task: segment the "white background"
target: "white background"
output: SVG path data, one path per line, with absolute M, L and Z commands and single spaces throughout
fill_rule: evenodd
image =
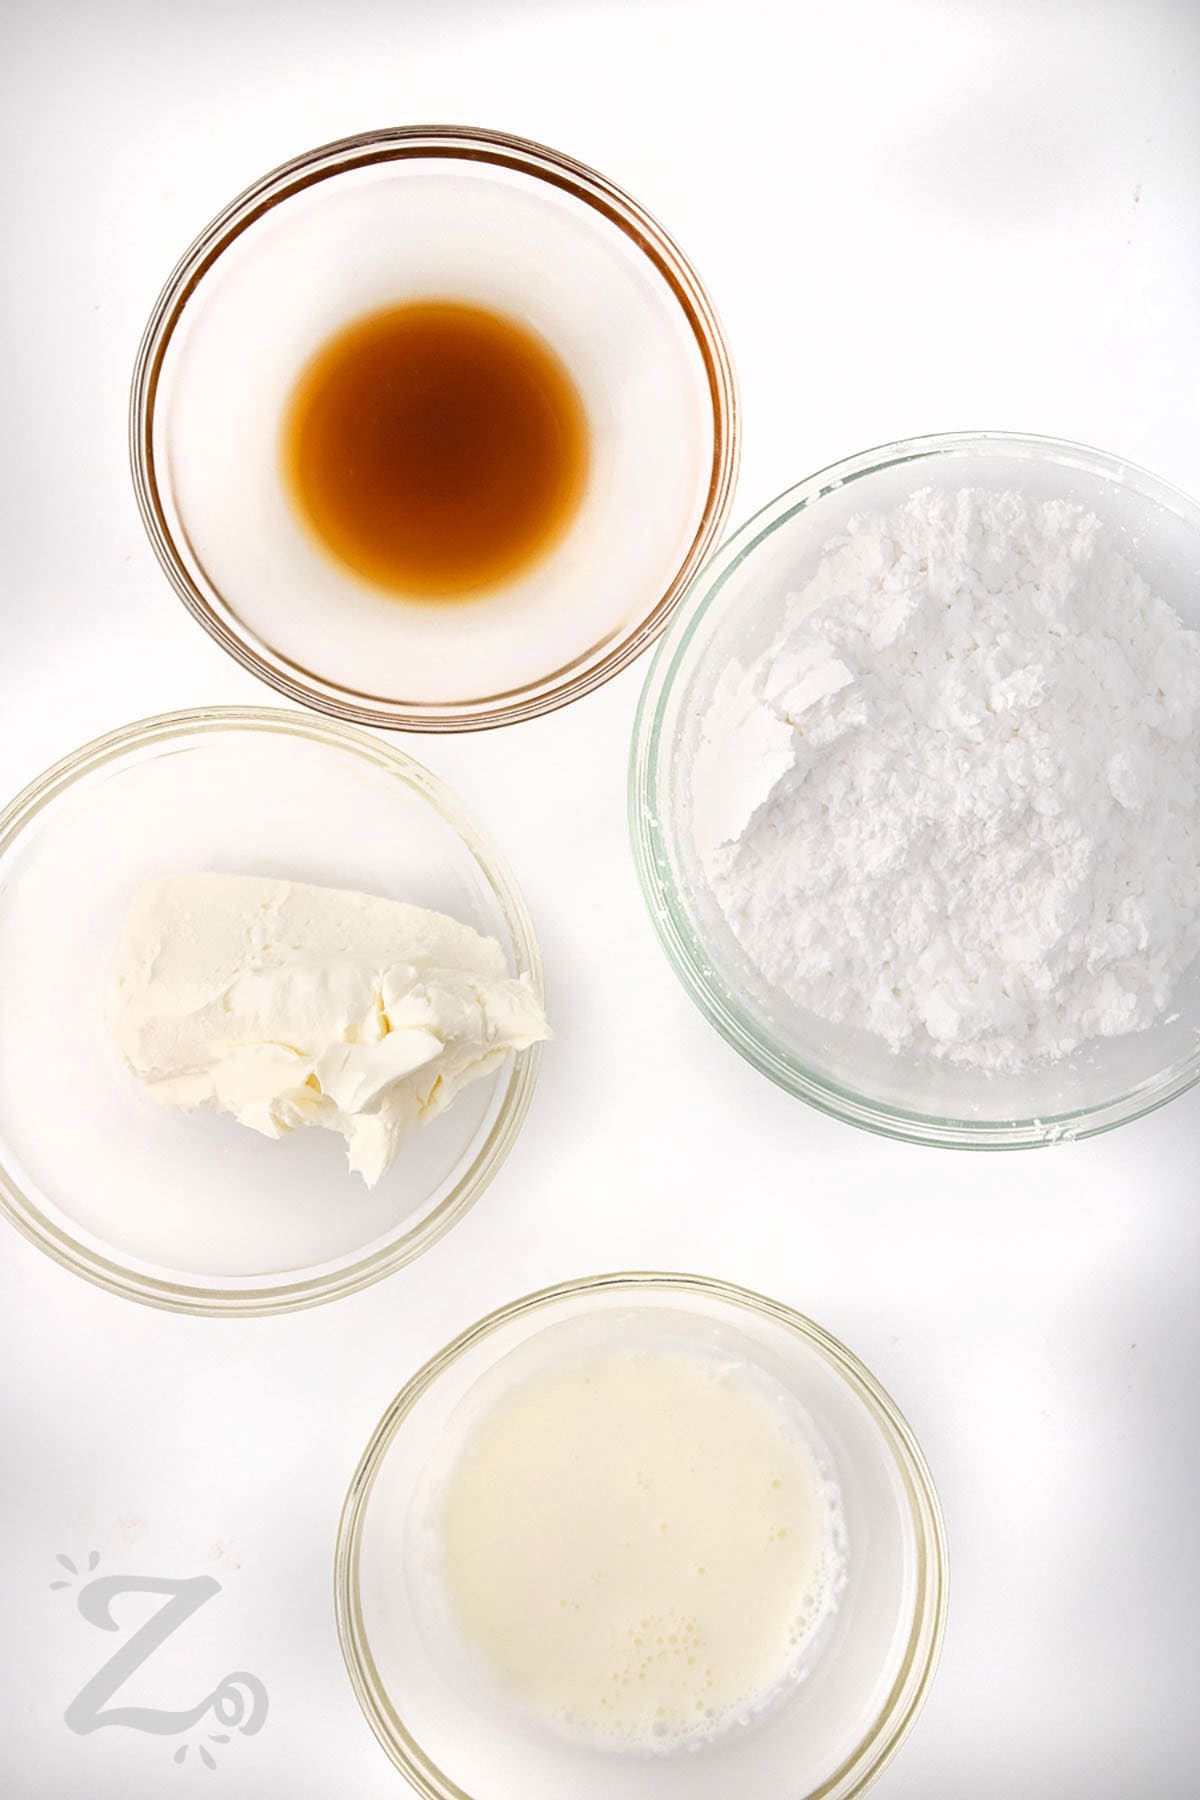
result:
M 360 1717 L 341 1666 L 331 1612 L 331 1548 L 344 1487 L 378 1414 L 419 1361 L 482 1311 L 538 1284 L 610 1267 L 692 1268 L 762 1288 L 809 1313 L 854 1347 L 894 1394 L 926 1447 L 945 1501 L 952 1551 L 951 1616 L 941 1673 L 915 1734 L 877 1790 L 882 1800 L 1190 1800 L 1200 1789 L 1196 1406 L 1199 1091 L 1115 1136 L 1037 1154 L 965 1157 L 880 1142 L 810 1112 L 757 1077 L 694 1014 L 655 944 L 636 886 L 624 830 L 625 757 L 643 665 L 565 713 L 501 734 L 409 745 L 462 794 L 511 857 L 540 929 L 557 1034 L 524 1136 L 481 1205 L 424 1261 L 353 1300 L 299 1316 L 231 1324 L 158 1315 L 74 1281 L 6 1228 L 0 1241 L 0 1683 L 0 1789 L 15 1800 L 153 1800 L 194 1789 L 252 1800 L 381 1800 L 404 1790 Z M 243 185 L 300 148 L 372 125 L 445 119 L 515 129 L 596 163 L 662 218 L 696 261 L 723 315 L 743 382 L 745 457 L 734 522 L 793 480 L 849 452 L 907 433 L 984 426 L 1057 434 L 1105 446 L 1200 491 L 1200 7 L 1191 0 L 722 0 L 479 0 L 6 1 L 0 16 L 4 279 L 0 365 L 0 789 L 8 793 L 81 741 L 132 718 L 181 705 L 270 699 L 192 624 L 155 566 L 136 517 L 125 461 L 126 383 L 142 324 L 162 278 L 196 230 Z M 237 1666 L 260 1673 L 273 1697 L 267 1728 L 222 1750 L 218 1773 L 169 1763 L 174 1742 L 116 1730 L 73 1738 L 61 1713 L 113 1645 L 48 1588 L 56 1553 L 94 1550 L 111 1570 L 217 1575 L 224 1589 L 127 1700 L 182 1706 Z

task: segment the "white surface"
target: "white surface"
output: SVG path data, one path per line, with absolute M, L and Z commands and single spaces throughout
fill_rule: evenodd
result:
M 312 1314 L 235 1324 L 159 1316 L 76 1282 L 7 1231 L 0 1242 L 3 1635 L 0 1782 L 18 1800 L 150 1800 L 200 1784 L 250 1800 L 381 1800 L 404 1791 L 360 1717 L 341 1668 L 330 1606 L 332 1535 L 346 1482 L 377 1415 L 416 1363 L 484 1309 L 541 1282 L 607 1267 L 693 1267 L 776 1293 L 844 1337 L 893 1392 L 925 1445 L 941 1487 L 952 1542 L 951 1616 L 942 1671 L 914 1737 L 879 1786 L 880 1800 L 1190 1800 L 1197 1790 L 1196 1260 L 1200 1092 L 1113 1137 L 1034 1155 L 966 1158 L 874 1141 L 805 1110 L 745 1067 L 694 1014 L 659 953 L 637 893 L 623 825 L 625 751 L 643 666 L 575 708 L 501 736 L 407 744 L 457 787 L 512 859 L 540 929 L 557 1034 L 524 1136 L 480 1207 L 423 1261 L 360 1297 Z M 190 7 L 46 1 L 3 15 L 4 299 L 0 784 L 6 792 L 97 731 L 173 705 L 267 697 L 205 638 L 170 594 L 141 535 L 125 467 L 125 394 L 136 342 L 156 288 L 192 233 L 242 185 L 299 148 L 373 123 L 446 118 L 524 131 L 598 164 L 668 223 L 712 286 L 743 380 L 745 455 L 735 518 L 823 462 L 905 433 L 981 424 L 1092 440 L 1200 490 L 1200 12 L 1186 0 L 845 0 L 840 4 L 568 4 L 294 0 Z M 65 1705 L 114 1646 L 48 1588 L 55 1554 L 96 1548 L 108 1569 L 221 1579 L 225 1590 L 141 1675 L 130 1703 L 184 1705 L 236 1667 L 260 1674 L 273 1700 L 264 1731 L 227 1747 L 216 1775 L 169 1763 L 172 1741 L 115 1729 L 75 1738 L 61 1722 Z M 633 1032 L 639 1066 L 609 1056 Z

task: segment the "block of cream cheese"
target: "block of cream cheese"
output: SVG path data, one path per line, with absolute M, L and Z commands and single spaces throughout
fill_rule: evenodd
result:
M 445 1109 L 466 1084 L 490 1072 L 508 1054 L 549 1036 L 542 1007 L 527 979 L 510 977 L 500 944 L 441 913 L 389 899 L 282 880 L 202 873 L 160 880 L 141 888 L 130 907 L 119 962 L 112 1023 L 120 1050 L 151 1096 L 165 1107 L 230 1113 L 245 1125 L 276 1138 L 303 1124 L 338 1130 L 347 1141 L 349 1165 L 372 1187 L 389 1167 L 409 1130 Z

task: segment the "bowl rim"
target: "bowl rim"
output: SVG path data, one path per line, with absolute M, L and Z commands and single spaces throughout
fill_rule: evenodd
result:
M 638 879 L 657 935 L 678 978 L 703 1015 L 742 1057 L 780 1087 L 828 1115 L 881 1136 L 923 1145 L 965 1150 L 1028 1149 L 1098 1135 L 1147 1115 L 1200 1083 L 1200 1046 L 1190 1059 L 1108 1101 L 1093 1106 L 1015 1118 L 954 1118 L 892 1106 L 835 1080 L 785 1050 L 719 978 L 675 878 L 660 783 L 664 716 L 688 647 L 731 576 L 775 530 L 831 493 L 874 473 L 935 458 L 992 452 L 1103 476 L 1200 525 L 1200 505 L 1188 494 L 1130 460 L 1071 440 L 1009 431 L 969 430 L 912 437 L 869 448 L 815 471 L 758 509 L 724 543 L 691 584 L 657 650 L 644 682 L 634 725 L 627 785 L 628 821 Z
M 740 416 L 735 373 L 725 337 L 712 302 L 691 263 L 655 218 L 601 173 L 568 155 L 523 137 L 485 128 L 432 124 L 375 129 L 323 144 L 282 163 L 245 189 L 199 233 L 166 280 L 147 322 L 134 365 L 129 402 L 129 455 L 136 500 L 150 543 L 171 585 L 193 616 L 234 660 L 293 701 L 350 722 L 387 729 L 436 732 L 486 729 L 542 715 L 590 692 L 632 663 L 662 632 L 672 611 L 717 542 L 731 506 L 740 457 Z M 714 442 L 708 493 L 692 542 L 664 593 L 648 609 L 637 627 L 594 661 L 572 664 L 484 701 L 428 704 L 357 693 L 260 645 L 244 631 L 214 586 L 196 582 L 168 521 L 154 443 L 156 403 L 163 367 L 183 311 L 226 248 L 270 210 L 317 183 L 360 168 L 421 157 L 489 163 L 547 183 L 571 195 L 617 227 L 650 262 L 668 285 L 688 322 L 703 362 L 712 404 Z
M 87 1246 L 48 1218 L 7 1169 L 0 1144 L 0 1211 L 31 1242 L 65 1268 L 111 1293 L 161 1309 L 209 1317 L 276 1315 L 324 1303 L 365 1288 L 424 1253 L 467 1213 L 495 1176 L 516 1139 L 530 1106 L 541 1062 L 540 1044 L 513 1057 L 504 1097 L 486 1137 L 450 1191 L 420 1222 L 353 1261 L 326 1273 L 227 1289 L 210 1282 L 166 1279 L 126 1265 Z M 544 1000 L 541 957 L 531 917 L 506 862 L 474 823 L 450 788 L 395 744 L 316 714 L 248 706 L 219 706 L 179 710 L 138 720 L 91 740 L 50 766 L 16 795 L 0 813 L 0 863 L 26 827 L 79 780 L 135 748 L 242 729 L 298 737 L 358 755 L 415 790 L 456 831 L 476 861 L 503 914 L 512 939 L 516 973 L 527 975 L 540 1001 Z
M 385 1410 L 355 1470 L 340 1516 L 334 1561 L 334 1603 L 339 1642 L 355 1695 L 380 1744 L 423 1800 L 479 1800 L 451 1780 L 424 1751 L 393 1706 L 372 1655 L 361 1603 L 360 1573 L 363 1530 L 367 1509 L 383 1462 L 407 1416 L 440 1376 L 469 1350 L 514 1321 L 550 1309 L 564 1301 L 618 1291 L 641 1300 L 658 1294 L 702 1296 L 762 1317 L 792 1331 L 817 1351 L 864 1403 L 888 1446 L 911 1509 L 918 1556 L 913 1623 L 901 1668 L 879 1712 L 852 1753 L 819 1787 L 791 1800 L 857 1800 L 888 1766 L 915 1724 L 936 1673 L 945 1631 L 948 1591 L 948 1547 L 942 1510 L 929 1466 L 912 1431 L 890 1395 L 852 1352 L 811 1319 L 778 1301 L 724 1280 L 694 1274 L 625 1270 L 572 1279 L 532 1292 L 497 1308 L 470 1325 L 415 1372 Z

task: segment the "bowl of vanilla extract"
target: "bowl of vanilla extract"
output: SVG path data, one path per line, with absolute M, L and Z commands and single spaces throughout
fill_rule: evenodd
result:
M 131 398 L 131 448 L 136 495 L 153 548 L 178 595 L 227 652 L 293 701 L 366 725 L 430 731 L 476 729 L 540 715 L 602 684 L 650 644 L 717 541 L 732 498 L 739 449 L 734 370 L 713 307 L 692 267 L 661 226 L 608 179 L 554 150 L 490 131 L 417 126 L 366 133 L 303 154 L 249 187 L 191 244 L 158 298 L 138 353 Z

